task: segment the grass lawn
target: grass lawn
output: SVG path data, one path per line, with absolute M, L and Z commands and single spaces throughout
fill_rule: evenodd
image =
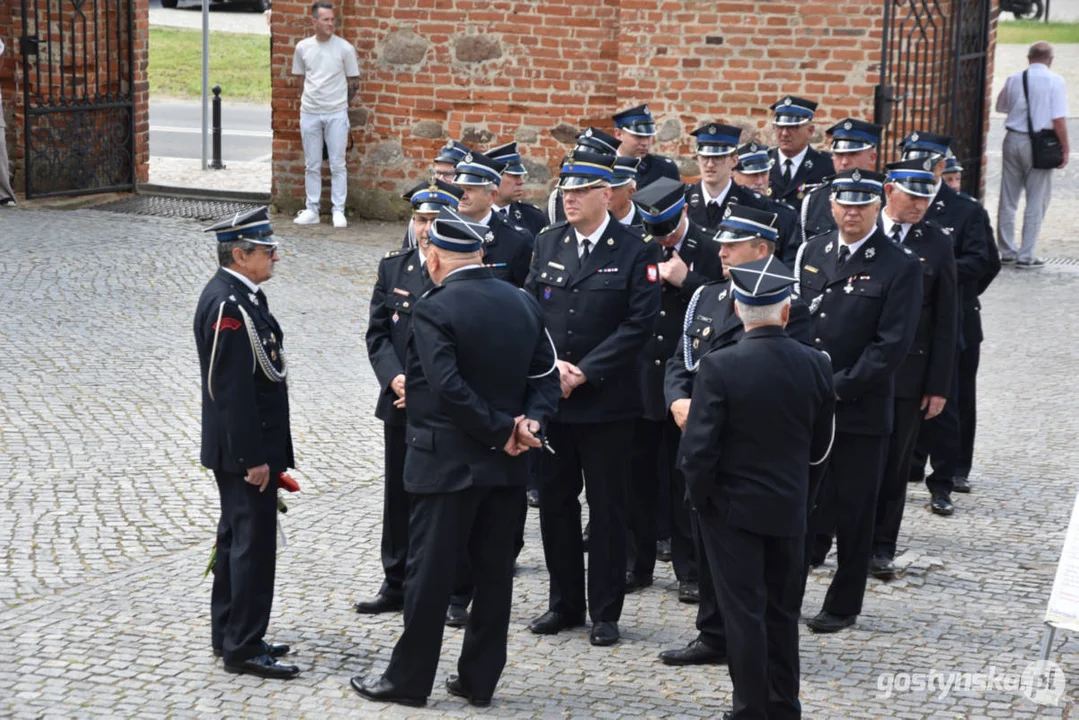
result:
M 213 32 L 209 35 L 209 80 L 211 89 L 215 83 L 222 87 L 222 96 L 226 101 L 230 99 L 269 103 L 271 98 L 270 65 L 270 40 L 269 36 Z M 201 31 L 158 27 L 151 27 L 149 43 L 149 87 L 151 95 L 163 95 L 180 98 L 201 98 Z
M 1028 45 L 1038 41 L 1046 41 L 1056 44 L 1079 43 L 1079 23 L 1054 22 L 1046 23 L 1041 21 L 1023 20 L 1025 21 L 1003 22 L 998 23 L 998 35 L 997 42 L 1001 44 L 1021 44 Z

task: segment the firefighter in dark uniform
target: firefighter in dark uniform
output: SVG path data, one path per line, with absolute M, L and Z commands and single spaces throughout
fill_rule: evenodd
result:
M 754 193 L 762 208 L 777 215 L 777 223 L 778 237 L 774 254 L 788 266 L 793 264 L 802 235 L 798 214 L 795 208 L 785 202 L 771 197 L 771 190 L 768 184 L 769 173 L 775 162 L 770 155 L 768 146 L 751 141 L 737 148 L 738 161 L 732 174 L 732 179 L 736 185 Z
M 618 642 L 626 570 L 627 502 L 634 421 L 644 409 L 636 387 L 640 354 L 651 337 L 661 304 L 658 245 L 618 222 L 607 212 L 613 156 L 574 150 L 563 165 L 559 183 L 564 194 L 567 222 L 555 224 L 539 235 L 526 290 L 539 300 L 559 358 L 562 398 L 548 431 L 549 443 L 557 455 L 541 454 L 541 528 L 550 584 L 549 610 L 529 624 L 533 633 L 550 634 L 585 623 L 585 576 L 579 496 L 583 477 L 592 525 L 589 549 L 587 607 L 593 623 L 590 642 L 603 647 Z
M 700 286 L 691 299 L 673 357 L 665 363 L 664 400 L 678 428 L 684 429 L 691 402 L 696 372 L 700 358 L 716 349 L 736 341 L 743 335 L 743 325 L 735 313 L 729 273 L 731 268 L 772 257 L 777 236 L 775 215 L 743 205 L 732 205 L 726 211 L 715 238 L 720 248 L 719 255 L 727 278 Z M 687 647 L 662 652 L 659 657 L 666 665 L 710 664 L 722 662 L 726 659 L 726 635 L 708 565 L 701 559 L 705 557 L 695 517 L 691 509 L 691 524 L 698 563 L 699 603 L 696 624 L 699 634 Z M 809 311 L 806 305 L 796 298 L 792 302 L 787 331 L 790 336 L 807 343 L 812 341 Z
M 770 183 L 773 198 L 787 203 L 798 208 L 804 197 L 806 188 L 820 183 L 835 172 L 831 156 L 810 147 L 809 143 L 815 128 L 812 120 L 818 103 L 805 99 L 788 95 L 769 106 L 774 112 L 773 124 L 778 146 L 770 151 L 775 162 L 770 172 Z
M 498 189 L 498 196 L 493 209 L 510 223 L 525 228 L 533 237 L 548 223 L 546 212 L 523 200 L 525 179 L 528 173 L 522 162 L 516 142 L 511 142 L 491 149 L 485 154 L 490 158 L 506 164 Z
M 535 300 L 498 279 L 480 264 L 486 228 L 444 208 L 431 227 L 427 266 L 435 286 L 415 306 L 406 364 L 408 450 L 404 472 L 405 487 L 412 495 L 404 627 L 384 674 L 376 679 L 352 678 L 351 685 L 365 699 L 422 707 L 433 688 L 442 642 L 442 622 L 455 579 L 455 560 L 460 551 L 468 554 L 476 571 L 474 610 L 464 635 L 457 674 L 447 679 L 446 690 L 478 707 L 488 707 L 506 661 L 506 641 L 511 612 L 513 564 L 512 538 L 516 530 L 515 510 L 524 504 L 525 451 L 540 446 L 541 428 L 558 404 L 559 388 L 553 348 L 545 332 L 541 310 Z
M 946 157 L 942 180 L 963 198 L 979 204 L 988 242 L 990 266 L 976 285 L 977 294 L 967 293 L 961 313 L 963 320 L 963 349 L 959 352 L 958 365 L 958 407 L 960 426 L 958 463 L 953 480 L 953 492 L 970 493 L 969 475 L 972 467 L 976 425 L 976 381 L 980 358 L 980 345 L 983 339 L 980 316 L 980 297 L 999 273 L 1002 265 L 988 212 L 976 198 L 962 192 L 963 167 L 950 150 Z
M 367 614 L 398 611 L 403 608 L 408 542 L 409 495 L 404 491 L 403 474 L 406 450 L 405 433 L 405 354 L 412 327 L 412 314 L 419 299 L 432 287 L 425 260 L 430 226 L 442 208 L 456 209 L 462 190 L 439 179 L 429 183 L 421 183 L 405 193 L 412 206 L 411 228 L 417 241 L 417 247 L 388 253 L 380 262 L 371 299 L 366 340 L 368 356 L 381 389 L 374 414 L 384 423 L 384 497 L 382 521 L 381 555 L 384 577 L 381 588 L 372 599 L 358 601 L 354 607 L 356 613 Z
M 644 216 L 644 229 L 662 249 L 663 261 L 659 267 L 662 290 L 661 310 L 653 335 L 642 354 L 640 386 L 645 413 L 635 421 L 630 494 L 630 544 L 627 562 L 626 591 L 631 592 L 652 585 L 656 560 L 657 506 L 669 507 L 673 566 L 678 582 L 679 601 L 693 603 L 699 600 L 697 562 L 683 482 L 674 470 L 679 432 L 669 414 L 664 397 L 664 367 L 678 344 L 688 302 L 701 285 L 722 277 L 722 265 L 712 235 L 688 218 L 683 183 L 662 177 L 632 197 Z M 669 503 L 659 503 L 657 497 L 662 488 L 669 493 Z
M 459 213 L 468 219 L 488 227 L 484 245 L 484 264 L 491 269 L 496 277 L 506 280 L 519 287 L 523 285 L 528 273 L 534 238 L 522 227 L 507 220 L 493 209 L 505 164 L 476 151 L 467 154 L 457 166 L 453 183 L 464 191 L 459 204 Z
M 835 398 L 830 363 L 825 355 L 789 337 L 782 329 L 788 318 L 792 276 L 777 258 L 771 257 L 731 269 L 733 292 L 745 330 L 739 342 L 701 358 L 697 387 L 679 452 L 680 463 L 697 516 L 724 619 L 733 689 L 731 718 L 800 718 L 798 627 L 802 590 L 803 546 L 809 499 L 814 496 L 832 443 Z
M 923 302 L 913 344 L 896 373 L 894 421 L 882 483 L 877 504 L 871 574 L 879 579 L 892 579 L 896 573 L 894 558 L 905 502 L 910 460 L 922 420 L 934 418 L 945 406 L 953 380 L 958 327 L 958 300 L 955 263 L 950 236 L 938 224 L 924 219 L 929 203 L 936 191 L 931 157 L 887 164 L 886 204 L 881 215 L 882 230 L 897 243 L 912 250 L 920 260 L 923 282 Z
M 922 268 L 910 249 L 897 245 L 877 227 L 884 175 L 857 169 L 835 175 L 832 182 L 833 208 L 838 230 L 816 237 L 800 247 L 797 271 L 802 299 L 808 303 L 813 317 L 814 345 L 829 354 L 834 372 L 837 428 L 832 456 L 816 505 L 810 516 L 811 537 L 836 531 L 840 561 L 820 612 L 806 624 L 815 632 L 836 632 L 853 624 L 861 611 L 872 547 L 876 501 L 894 415 L 893 379 L 912 343 L 922 304 Z
M 987 229 L 983 208 L 980 204 L 959 194 L 942 182 L 941 177 L 951 137 L 923 132 L 915 132 L 902 140 L 903 159 L 933 159 L 937 190 L 927 213 L 927 218 L 934 221 L 949 231 L 953 242 L 960 302 L 960 329 L 956 362 L 958 366 L 969 346 L 981 344 L 982 335 L 978 295 L 984 279 L 992 273 L 993 257 L 990 247 L 993 243 Z M 961 427 L 959 410 L 963 402 L 959 389 L 966 383 L 958 379 L 952 386 L 952 394 L 940 415 L 923 424 L 911 466 L 911 479 L 920 480 L 925 474 L 926 459 L 932 466 L 932 473 L 924 478 L 931 495 L 929 509 L 935 514 L 949 516 L 954 512 L 951 496 L 959 469 Z
M 630 197 L 636 192 L 637 167 L 640 161 L 634 157 L 617 157 L 612 172 L 612 178 L 611 183 L 612 197 L 609 209 L 612 215 L 622 224 L 643 231 L 643 218 L 637 206 Z
M 836 173 L 851 170 L 871 171 L 876 170 L 882 126 L 852 118 L 846 118 L 825 131 L 832 137 L 831 148 L 833 163 Z M 819 186 L 808 189 L 799 207 L 801 225 L 803 233 L 802 242 L 835 229 L 836 225 L 832 216 L 829 181 L 825 179 Z
M 202 417 L 201 464 L 214 472 L 220 499 L 211 607 L 211 638 L 214 654 L 222 656 L 226 672 L 287 680 L 299 674 L 297 666 L 277 661 L 290 647 L 265 642 L 273 601 L 277 545 L 277 490 L 279 474 L 294 466 L 282 328 L 270 312 L 266 295 L 258 286 L 272 277 L 278 249 L 265 206 L 233 217 L 206 229 L 216 233 L 220 268 L 204 288 L 195 312 L 194 331 L 202 377 Z
M 448 140 L 444 146 L 440 148 L 432 164 L 431 174 L 433 179 L 452 185 L 456 172 L 456 166 L 466 154 L 471 153 L 471 148 L 457 141 Z M 402 249 L 414 248 L 417 244 L 411 222 L 405 233 Z M 401 196 L 406 200 L 410 200 L 410 191 Z
M 635 157 L 641 159 L 638 168 L 638 190 L 643 189 L 662 176 L 678 181 L 682 180 L 676 163 L 670 158 L 650 152 L 654 143 L 656 132 L 654 120 L 647 105 L 640 105 L 622 111 L 612 116 L 616 128 L 615 136 L 621 143 L 617 148 L 617 152 L 620 156 Z
M 621 145 L 621 141 L 596 127 L 587 127 L 578 134 L 575 140 L 574 151 L 584 151 L 617 156 L 617 148 Z M 548 197 L 547 212 L 550 223 L 562 222 L 566 220 L 562 205 L 561 191 L 557 184 Z
M 732 182 L 732 172 L 738 161 L 737 151 L 740 128 L 718 123 L 708 123 L 690 132 L 696 139 L 696 157 L 702 177 L 698 182 L 686 186 L 685 192 L 689 217 L 694 223 L 713 232 L 717 229 L 728 205 L 738 203 L 760 206 L 762 197 L 756 193 Z

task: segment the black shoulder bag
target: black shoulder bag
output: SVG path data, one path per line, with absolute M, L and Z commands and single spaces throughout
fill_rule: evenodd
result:
M 1027 77 L 1027 71 L 1023 71 L 1023 85 L 1024 95 L 1027 105 L 1028 134 L 1031 140 L 1033 163 L 1034 169 L 1054 169 L 1059 167 L 1063 161 L 1063 149 L 1059 139 L 1053 129 L 1048 129 L 1035 132 L 1032 125 Z

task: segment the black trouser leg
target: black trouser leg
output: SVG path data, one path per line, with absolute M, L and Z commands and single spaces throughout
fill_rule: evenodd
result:
M 837 432 L 832 450 L 830 463 L 821 487 L 817 507 L 810 516 L 810 534 L 824 532 L 827 527 L 829 507 L 834 518 L 838 556 L 838 566 L 826 596 L 823 609 L 838 616 L 858 615 L 861 611 L 872 548 L 877 494 L 888 440 L 887 436 L 872 436 Z
M 960 436 L 958 460 L 955 473 L 959 476 L 969 476 L 972 466 L 977 421 L 976 412 L 976 382 L 978 369 L 980 362 L 980 344 L 972 344 L 959 353 L 958 401 Z
M 733 687 L 732 699 L 733 717 L 760 720 L 767 720 L 769 692 L 768 673 L 768 641 L 766 620 L 767 590 L 765 583 L 765 549 L 764 538 L 730 526 L 712 510 L 698 515 L 707 556 L 724 619 L 728 652 L 728 667 Z
M 889 441 L 886 460 L 876 506 L 876 516 L 872 555 L 894 559 L 898 536 L 903 516 L 912 454 L 924 413 L 920 407 L 920 399 L 906 399 L 896 398 L 894 402 L 894 416 L 893 431 Z
M 690 505 L 687 499 L 684 477 L 676 465 L 681 432 L 668 414 L 666 427 L 665 458 L 667 473 L 669 479 L 670 535 L 672 564 L 677 580 L 681 582 L 699 582 L 699 564 L 704 564 L 699 559 Z
M 221 499 L 221 515 L 218 537 L 226 536 L 227 554 L 223 568 L 222 583 L 228 582 L 227 598 L 223 587 L 218 592 L 216 576 L 212 605 L 212 617 L 224 621 L 219 632 L 224 660 L 230 663 L 238 663 L 263 653 L 263 638 L 266 632 L 272 607 L 275 574 L 277 513 L 276 492 L 276 473 L 271 470 L 271 479 L 264 492 L 245 481 L 243 475 L 214 471 Z M 219 546 L 217 563 L 221 563 L 222 550 Z
M 468 540 L 481 491 L 473 487 L 459 492 L 442 494 L 413 494 L 409 528 L 409 550 L 404 602 L 404 629 L 394 649 L 384 676 L 404 694 L 413 697 L 426 697 L 431 693 L 437 668 L 443 636 L 445 616 L 457 574 L 458 559 L 467 552 Z
M 802 582 L 800 578 L 804 549 L 802 536 L 789 537 L 765 537 L 765 582 L 767 589 L 767 602 L 766 621 L 768 641 L 769 693 L 768 720 L 798 720 L 801 716 L 800 700 L 799 622 L 802 594 Z
M 405 577 L 408 549 L 408 530 L 410 495 L 404 490 L 403 473 L 406 450 L 405 427 L 384 424 L 385 473 L 381 544 L 381 556 L 385 577 L 379 593 L 391 599 L 401 599 L 404 593 L 403 586 Z
M 466 627 L 458 668 L 459 677 L 475 697 L 491 698 L 506 661 L 506 648 L 512 601 L 513 569 L 513 554 L 507 551 L 516 526 L 514 511 L 525 505 L 525 490 L 520 487 L 502 487 L 489 489 L 480 501 L 471 532 L 468 549 L 474 571 L 475 582 L 473 608 Z
M 697 639 L 715 650 L 727 652 L 727 641 L 724 621 L 717 596 L 715 581 L 712 574 L 711 563 L 707 560 L 704 539 L 701 529 L 701 520 L 696 511 L 691 509 L 692 527 L 698 561 L 699 602 L 696 617 Z
M 629 497 L 629 521 L 630 529 L 627 542 L 627 567 L 640 577 L 649 577 L 653 576 L 656 560 L 657 518 L 656 508 L 659 497 L 661 465 L 665 460 L 664 423 L 639 418 L 634 421 L 631 478 Z
M 578 497 L 583 484 L 581 464 L 577 452 L 576 426 L 551 421 L 547 429 L 547 437 L 556 454 L 545 453 L 541 456 L 540 465 L 542 479 L 540 516 L 542 541 L 546 565 L 549 575 L 549 610 L 570 615 L 583 616 L 586 610 L 584 584 L 584 556 L 582 539 L 581 508 Z

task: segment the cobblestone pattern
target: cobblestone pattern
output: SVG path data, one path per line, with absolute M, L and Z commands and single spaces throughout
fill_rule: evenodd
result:
M 377 389 L 361 343 L 375 262 L 402 237 L 400 225 L 361 225 L 344 231 L 279 224 L 286 252 L 267 294 L 287 333 L 294 430 L 303 488 L 286 519 L 289 545 L 280 556 L 272 639 L 290 643 L 305 674 L 288 684 L 226 675 L 209 648 L 209 581 L 200 578 L 212 543 L 217 503 L 210 474 L 198 467 L 198 372 L 190 325 L 197 294 L 213 269 L 213 243 L 195 223 L 82 210 L 67 212 L 20 209 L 0 214 L 0 369 L 0 543 L 6 549 L 0 569 L 0 717 L 359 717 L 463 718 L 481 715 L 437 686 L 426 710 L 364 704 L 347 685 L 350 674 L 382 671 L 400 628 L 400 615 L 361 618 L 351 611 L 351 600 L 377 590 L 382 430 L 371 414 Z M 888 585 L 873 581 L 857 629 L 826 638 L 802 634 L 803 702 L 806 718 L 1065 718 L 1072 705 L 1041 710 L 1015 693 L 904 693 L 881 699 L 877 676 L 891 672 L 1019 671 L 1037 656 L 1043 615 L 1075 490 L 1074 345 L 1079 319 L 1063 310 L 1079 290 L 1079 272 L 1056 265 L 1037 272 L 1005 271 L 985 297 L 981 422 L 973 495 L 958 497 L 954 518 L 929 515 L 925 490 L 913 487 L 898 561 L 909 568 L 904 578 Z M 488 717 L 583 718 L 715 718 L 730 704 L 730 683 L 725 667 L 670 668 L 657 663 L 656 652 L 692 640 L 694 607 L 677 603 L 670 566 L 658 567 L 657 585 L 627 599 L 622 643 L 608 650 L 589 646 L 585 631 L 533 637 L 524 625 L 546 607 L 546 579 L 535 511 L 531 512 L 516 590 L 507 669 Z M 817 611 L 835 558 L 810 578 L 804 612 Z M 1070 677 L 1079 677 L 1076 647 L 1063 634 L 1053 652 Z M 462 632 L 447 631 L 440 678 L 453 671 Z

